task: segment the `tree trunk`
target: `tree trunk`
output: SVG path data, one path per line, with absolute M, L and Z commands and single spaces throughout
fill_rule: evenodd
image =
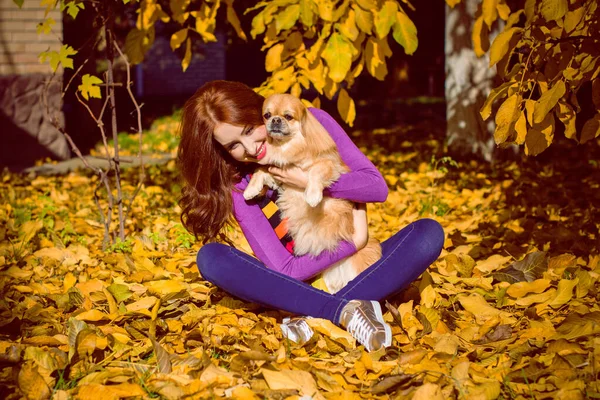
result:
M 494 84 L 493 80 L 496 75 L 496 68 L 489 68 L 489 58 L 488 54 L 478 58 L 473 50 L 472 37 L 472 29 L 476 18 L 480 13 L 479 0 L 463 0 L 453 8 L 446 5 L 446 40 L 445 49 L 446 83 L 445 92 L 447 108 L 447 139 L 450 152 L 455 155 L 462 156 L 473 156 L 492 162 L 495 145 L 493 138 L 494 125 L 493 118 L 483 122 L 479 112 Z M 490 43 L 494 35 L 490 32 Z

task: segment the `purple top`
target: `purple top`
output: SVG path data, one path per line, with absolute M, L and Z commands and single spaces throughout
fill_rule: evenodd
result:
M 241 192 L 234 190 L 232 193 L 233 197 L 234 215 L 254 253 L 268 268 L 300 280 L 308 280 L 321 272 L 334 263 L 356 252 L 356 247 L 352 242 L 342 241 L 335 251 L 325 251 L 317 256 L 308 255 L 300 256 L 294 256 L 283 246 L 266 217 L 258 205 L 247 203 Z M 327 113 L 321 109 L 309 108 L 310 112 L 314 115 L 329 133 L 336 144 L 342 159 L 351 171 L 343 175 L 333 184 L 324 190 L 324 195 L 335 198 L 340 198 L 362 203 L 373 202 L 384 202 L 388 194 L 387 184 L 378 170 L 371 162 L 356 146 L 337 122 Z M 248 182 L 244 179 L 234 187 L 242 191 L 247 187 Z

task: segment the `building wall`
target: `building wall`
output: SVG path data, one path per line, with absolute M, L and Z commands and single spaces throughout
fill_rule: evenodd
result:
M 12 0 L 0 0 L 0 121 L 3 144 L 0 148 L 0 166 L 9 166 L 14 169 L 20 169 L 33 164 L 36 160 L 47 157 L 62 159 L 70 157 L 70 152 L 64 137 L 50 121 L 55 120 L 62 126 L 64 122 L 61 104 L 62 73 L 59 69 L 54 76 L 47 63 L 43 64 L 39 63 L 39 53 L 48 50 L 59 50 L 62 36 L 62 16 L 60 11 L 51 11 L 48 16 L 55 20 L 51 35 L 38 35 L 36 31 L 37 24 L 45 19 L 45 7 L 40 7 L 38 0 L 26 0 L 22 9 L 18 8 Z

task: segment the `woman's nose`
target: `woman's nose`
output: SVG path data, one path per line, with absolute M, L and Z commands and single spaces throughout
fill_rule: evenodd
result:
M 250 137 L 252 136 L 247 136 L 243 138 L 242 137 L 241 143 L 245 150 L 248 155 L 253 156 L 255 155 L 255 146 L 256 148 L 255 141 Z

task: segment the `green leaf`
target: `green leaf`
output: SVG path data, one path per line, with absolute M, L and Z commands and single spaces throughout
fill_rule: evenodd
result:
M 91 97 L 96 98 L 101 98 L 101 92 L 100 87 L 96 86 L 103 83 L 101 79 L 95 76 L 89 74 L 85 74 L 82 78 L 82 84 L 78 86 L 78 90 L 82 93 L 83 97 L 87 100 Z
M 396 23 L 396 19 L 395 15 L 398 11 L 398 6 L 395 1 L 387 0 L 383 5 L 380 10 L 375 13 L 375 32 L 378 38 L 381 39 L 387 36 L 392 26 Z
M 22 8 L 22 6 L 24 2 L 24 0 L 13 0 L 14 3 L 20 8 Z
M 294 26 L 300 15 L 300 5 L 296 4 L 285 8 L 284 10 L 275 16 L 275 22 L 276 32 L 278 33 L 283 30 L 287 30 Z
M 523 272 L 517 270 L 510 266 L 500 270 L 492 273 L 493 278 L 498 281 L 507 282 L 511 284 L 524 281 L 526 280 Z
M 329 68 L 328 76 L 335 82 L 342 82 L 346 76 L 351 67 L 353 47 L 352 43 L 341 34 L 336 32 L 331 35 L 323 52 L 322 57 L 326 62 Z
M 548 113 L 555 107 L 558 102 L 564 95 L 566 91 L 566 87 L 564 81 L 559 80 L 554 86 L 543 94 L 536 103 L 534 110 L 533 119 L 534 123 L 541 123 L 545 118 Z
M 543 272 L 547 270 L 548 264 L 547 253 L 543 251 L 538 251 L 531 253 L 527 254 L 524 259 L 516 262 L 512 264 L 512 267 L 517 270 L 523 272 L 525 279 L 529 282 L 531 282 L 542 277 Z
M 415 25 L 405 13 L 400 11 L 396 13 L 396 22 L 393 27 L 393 37 L 405 50 L 406 54 L 411 55 L 415 52 L 418 46 L 417 30 Z
M 520 35 L 520 33 L 523 29 L 518 27 L 514 27 L 502 32 L 496 37 L 491 46 L 490 51 L 490 62 L 489 66 L 491 67 L 497 63 L 508 53 L 509 49 L 509 45 L 513 36 L 517 34 Z
M 135 65 L 141 63 L 144 59 L 145 53 L 152 44 L 153 44 L 155 31 L 153 26 L 146 31 L 144 31 L 134 28 L 128 33 L 125 42 L 125 52 L 127 55 L 131 64 Z

